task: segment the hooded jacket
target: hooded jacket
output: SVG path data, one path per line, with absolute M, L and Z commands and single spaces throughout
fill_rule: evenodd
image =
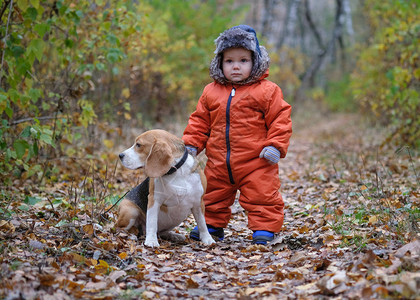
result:
M 240 25 L 224 31 L 215 41 L 216 45 L 215 56 L 210 64 L 210 75 L 215 81 L 206 86 L 200 98 L 195 112 L 191 115 L 183 137 L 185 144 L 196 147 L 200 153 L 205 148 L 208 159 L 206 167 L 206 174 L 208 179 L 226 177 L 231 184 L 240 182 L 242 177 L 247 175 L 257 168 L 277 168 L 277 166 L 272 166 L 264 159 L 259 158 L 260 151 L 266 146 L 273 146 L 279 150 L 282 158 L 286 156 L 292 130 L 291 123 L 291 106 L 283 100 L 282 90 L 275 84 L 267 80 L 269 63 L 269 57 L 265 48 L 259 45 L 255 32 L 250 26 Z M 250 76 L 242 82 L 229 82 L 222 72 L 223 51 L 235 47 L 242 47 L 252 52 L 253 67 Z

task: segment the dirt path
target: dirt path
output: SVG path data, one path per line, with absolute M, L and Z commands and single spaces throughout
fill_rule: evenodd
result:
M 78 210 L 78 221 L 67 226 L 59 226 L 50 219 L 35 217 L 43 208 L 32 208 L 32 221 L 23 220 L 22 215 L 2 223 L 1 237 L 11 245 L 2 244 L 0 295 L 11 299 L 40 297 L 130 299 L 142 298 L 229 299 L 236 298 L 311 299 L 410 298 L 418 297 L 420 243 L 416 239 L 418 235 L 418 219 L 411 222 L 413 211 L 383 212 L 386 208 L 418 207 L 418 191 L 413 186 L 417 180 L 410 170 L 410 160 L 405 156 L 378 157 L 378 151 L 373 151 L 377 135 L 374 130 L 361 130 L 359 119 L 355 116 L 334 115 L 327 119 L 315 119 L 309 126 L 306 121 L 296 125 L 288 156 L 280 164 L 280 177 L 282 181 L 282 192 L 286 204 L 284 229 L 269 247 L 251 245 L 251 231 L 247 229 L 245 212 L 239 207 L 235 207 L 233 217 L 226 231 L 226 240 L 206 249 L 198 243 L 191 242 L 175 245 L 163 240 L 159 249 L 143 248 L 142 239 L 112 230 L 114 222 L 93 226 L 87 208 Z M 187 235 L 193 225 L 191 217 L 177 230 Z M 63 214 L 66 210 L 57 208 L 54 213 Z M 394 192 L 386 187 L 393 185 Z

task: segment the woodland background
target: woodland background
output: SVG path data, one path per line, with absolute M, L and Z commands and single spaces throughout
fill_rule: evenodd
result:
M 220 246 L 244 254 L 243 260 L 251 260 L 255 251 L 267 262 L 267 276 L 277 282 L 297 280 L 306 295 L 362 295 L 342 286 L 354 286 L 364 278 L 363 296 L 415 297 L 419 284 L 418 265 L 404 254 L 418 255 L 418 216 L 418 152 L 420 144 L 419 54 L 420 22 L 420 6 L 417 0 L 260 0 L 205 0 L 137 1 L 3 0 L 0 5 L 0 213 L 2 294 L 13 298 L 12 288 L 18 283 L 26 297 L 41 297 L 59 292 L 72 297 L 84 296 L 89 282 L 91 296 L 111 285 L 123 290 L 140 287 L 143 297 L 164 296 L 163 290 L 182 290 L 189 296 L 184 290 L 202 288 L 203 278 L 180 275 L 183 286 L 167 287 L 155 281 L 160 288 L 149 289 L 143 278 L 153 279 L 153 271 L 145 271 L 147 263 L 134 254 L 162 255 L 172 259 L 173 248 L 154 252 L 126 242 L 108 242 L 114 238 L 112 205 L 142 177 L 121 169 L 116 155 L 131 144 L 134 136 L 148 129 L 163 128 L 180 136 L 205 84 L 209 83 L 208 66 L 214 52 L 214 39 L 228 27 L 245 23 L 255 28 L 261 44 L 267 47 L 271 58 L 269 79 L 281 87 L 286 99 L 293 107 L 294 134 L 289 157 L 281 174 L 284 193 L 292 199 L 288 208 L 303 220 L 288 220 L 301 229 L 297 233 L 285 226 L 285 241 L 282 245 L 290 250 L 303 243 L 311 233 L 315 240 L 322 236 L 323 259 L 311 262 L 321 271 L 317 282 L 302 270 L 301 260 L 295 261 L 279 247 L 267 253 L 287 259 L 292 276 L 275 269 L 275 259 L 262 250 L 238 246 Z M 230 297 L 279 294 L 277 287 L 259 289 L 258 284 L 246 289 L 246 280 L 231 289 L 225 288 Z M 331 261 L 353 257 L 347 252 L 369 255 L 361 259 L 364 265 L 347 266 L 344 280 L 341 271 L 328 269 Z M 382 244 L 371 243 L 377 236 L 366 234 L 366 228 L 389 233 Z M 127 252 L 136 262 L 136 277 L 127 268 Z M 328 257 L 330 249 L 341 249 L 350 255 Z M 256 269 L 235 265 L 236 270 L 245 268 L 248 276 L 260 275 Z M 373 266 L 387 269 L 372 275 L 362 270 Z M 397 257 L 392 254 L 405 244 L 411 249 Z M 87 278 L 67 277 L 75 272 L 76 267 Z M 247 228 L 244 219 L 239 218 L 233 226 Z M 210 249 L 207 255 L 220 256 L 220 248 Z M 93 246 L 84 239 L 102 236 Z M 238 281 L 236 274 L 219 281 Z M 94 286 L 99 282 L 109 282 L 104 287 Z M 341 278 L 327 284 L 336 274 Z M 44 272 L 36 261 L 45 263 Z M 199 251 L 193 245 L 187 252 Z M 138 285 L 129 285 L 130 280 L 136 280 Z M 60 241 L 60 236 L 71 236 Z

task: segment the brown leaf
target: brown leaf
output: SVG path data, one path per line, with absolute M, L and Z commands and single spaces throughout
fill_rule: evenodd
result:
M 191 278 L 188 278 L 186 282 L 186 285 L 187 289 L 194 289 L 199 287 L 199 284 Z
M 93 235 L 94 231 L 94 229 L 92 224 L 87 224 L 83 226 L 83 229 L 84 233 L 88 234 L 89 235 Z
M 336 273 L 327 275 L 322 278 L 317 282 L 317 286 L 323 293 L 328 294 L 336 294 L 340 291 L 342 290 L 338 289 L 341 285 L 345 285 L 345 284 L 348 280 L 348 278 L 345 271 L 339 271 Z
M 7 233 L 11 233 L 15 232 L 15 226 L 11 223 L 5 220 L 0 220 L 0 230 L 3 232 Z
M 303 252 L 297 252 L 290 258 L 289 263 L 289 264 L 294 265 L 299 265 L 303 263 L 307 258 L 307 254 L 306 253 L 302 251 Z
M 256 275 L 260 273 L 261 271 L 258 267 L 254 265 L 255 266 L 251 266 L 248 270 L 248 274 L 251 275 Z
M 115 282 L 121 277 L 126 276 L 127 273 L 125 271 L 121 270 L 118 270 L 111 272 L 108 277 L 114 282 Z
M 55 276 L 51 274 L 40 274 L 39 276 L 40 284 L 43 286 L 52 286 L 54 284 L 55 280 Z
M 411 255 L 412 256 L 419 256 L 420 254 L 420 240 L 416 240 L 414 241 L 409 243 L 403 246 L 396 251 L 395 256 L 399 258 L 401 258 L 407 254 L 408 251 Z

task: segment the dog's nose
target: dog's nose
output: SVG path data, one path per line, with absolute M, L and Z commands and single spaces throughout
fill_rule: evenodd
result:
M 120 160 L 122 160 L 124 158 L 125 154 L 124 153 L 120 153 L 119 156 Z

